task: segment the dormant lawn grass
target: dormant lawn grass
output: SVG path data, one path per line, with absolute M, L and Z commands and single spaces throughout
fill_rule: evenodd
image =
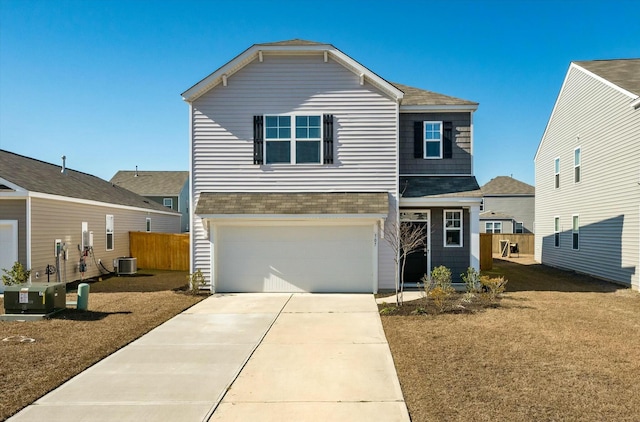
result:
M 0 321 L 0 420 L 5 419 L 90 366 L 201 300 L 205 296 L 193 296 L 174 290 L 186 286 L 186 272 L 146 271 L 141 270 L 137 276 L 125 277 L 112 277 L 90 284 L 89 311 L 84 312 L 68 309 L 47 320 L 24 322 Z M 22 336 L 34 342 L 1 341 L 3 339 L 18 339 Z M 74 294 L 67 294 L 67 301 L 75 300 Z M 4 304 L 0 298 L 0 311 L 4 314 Z
M 396 315 L 382 316 L 383 325 L 392 353 L 412 421 L 640 421 L 640 293 L 584 276 L 539 265 L 527 266 L 496 260 L 490 275 L 508 278 L 507 290 L 497 307 L 473 313 L 429 315 Z

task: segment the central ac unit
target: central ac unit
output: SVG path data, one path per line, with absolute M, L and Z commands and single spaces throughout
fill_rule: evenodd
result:
M 114 266 L 118 275 L 133 275 L 137 273 L 137 258 L 129 257 L 120 257 L 115 260 Z

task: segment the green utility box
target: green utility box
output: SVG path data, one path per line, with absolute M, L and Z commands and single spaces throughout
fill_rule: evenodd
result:
M 33 282 L 35 283 L 6 286 L 4 294 L 4 305 L 6 314 L 48 314 L 58 310 L 66 308 L 66 287 L 64 283 L 49 283 Z

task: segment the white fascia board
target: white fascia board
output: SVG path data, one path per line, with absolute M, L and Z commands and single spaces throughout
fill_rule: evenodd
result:
M 403 92 L 359 63 L 329 44 L 321 44 L 317 45 L 289 46 L 276 46 L 254 45 L 181 94 L 183 98 L 186 102 L 192 102 L 222 81 L 223 75 L 228 78 L 243 67 L 257 58 L 261 52 L 278 53 L 283 54 L 317 52 L 328 52 L 329 56 L 337 62 L 357 75 L 364 75 L 365 80 L 371 83 L 385 92 L 396 101 L 400 101 L 404 95 Z
M 21 187 L 5 179 L 0 177 L 0 184 L 4 185 L 18 192 L 26 193 L 27 191 L 27 189 Z
M 400 113 L 407 113 L 430 112 L 457 112 L 461 111 L 466 112 L 472 112 L 477 111 L 478 105 L 400 105 Z
M 215 220 L 216 223 L 220 222 L 257 221 L 297 221 L 320 220 L 374 220 L 376 221 L 387 218 L 388 214 L 203 214 L 197 216 L 203 219 L 211 220 Z
M 180 217 L 180 213 L 155 210 L 151 209 L 108 203 L 98 201 L 75 198 L 36 192 L 30 192 L 27 196 L 30 198 L 37 198 L 51 200 L 96 206 L 145 212 L 155 214 L 171 215 L 173 216 Z
M 481 196 L 477 198 L 473 197 L 462 197 L 458 198 L 400 198 L 400 208 L 405 207 L 466 207 L 480 204 L 482 200 Z

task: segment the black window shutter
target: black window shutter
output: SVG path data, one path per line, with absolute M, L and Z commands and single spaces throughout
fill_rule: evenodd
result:
M 262 165 L 263 163 L 263 116 L 254 116 L 253 120 L 254 124 L 253 126 L 254 156 L 253 160 L 254 164 L 258 164 Z
M 424 126 L 422 121 L 415 121 L 414 124 L 414 158 L 424 158 L 424 133 L 423 135 Z
M 334 134 L 333 125 L 333 115 L 325 114 L 323 117 L 323 153 L 324 157 L 323 164 L 333 164 L 333 132 Z
M 453 137 L 452 122 L 443 122 L 443 158 L 448 159 L 452 158 L 453 142 Z

